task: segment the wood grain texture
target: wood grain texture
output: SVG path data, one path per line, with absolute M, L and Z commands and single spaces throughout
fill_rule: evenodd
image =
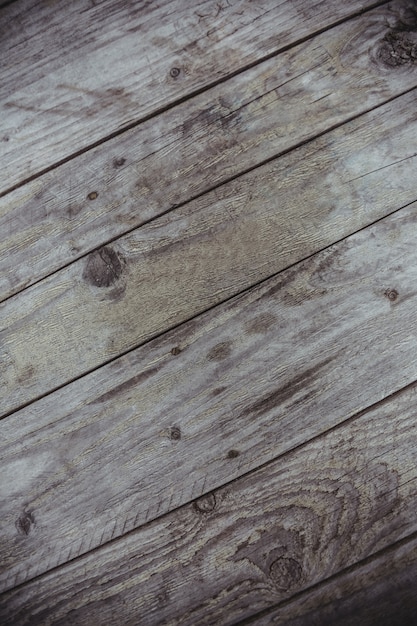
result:
M 411 540 L 400 542 L 378 555 L 322 584 L 317 588 L 310 590 L 261 617 L 248 620 L 243 623 L 259 626 L 333 626 L 394 626 L 415 626 L 417 622 L 417 602 L 416 591 L 417 569 L 417 541 L 415 535 Z
M 278 154 L 413 87 L 417 81 L 417 66 L 410 55 L 410 63 L 388 64 L 386 55 L 394 37 L 407 21 L 397 3 L 391 3 L 336 27 L 257 66 L 76 158 L 0 199 L 0 299 L 4 299 L 114 238 Z
M 89 145 L 178 100 L 210 85 L 279 50 L 376 3 L 369 0 L 351 0 L 348 4 L 329 0 L 315 0 L 306 7 L 303 0 L 288 0 L 270 4 L 270 0 L 224 0 L 220 1 L 206 0 L 191 4 L 182 0 L 166 0 L 160 3 L 114 0 L 97 3 L 86 0 L 47 2 L 28 0 L 5 7 L 0 14 L 0 35 L 7 64 L 1 73 L 2 93 L 0 113 L 2 121 L 2 150 L 0 164 L 3 174 L 1 192 L 86 147 L 86 134 Z
M 77 377 L 166 330 L 217 304 L 322 248 L 416 199 L 415 189 L 417 121 L 415 105 L 416 92 L 411 93 L 223 186 L 154 221 L 76 262 L 0 305 L 0 349 L 3 371 L 3 395 L 0 401 L 0 414 L 5 414 Z
M 362 416 L 288 454 L 283 458 L 152 523 L 129 535 L 2 596 L 0 600 L 0 616 L 4 625 L 22 626 L 28 624 L 103 625 L 116 622 L 131 625 L 163 624 L 191 626 L 198 624 L 233 624 L 282 601 L 416 532 L 417 472 L 416 386 L 414 385 Z M 22 534 L 22 542 L 31 536 Z
M 2 552 L 1 589 L 9 588 L 84 553 L 230 481 L 314 437 L 417 379 L 416 265 L 417 203 L 323 252 L 242 295 L 3 420 L 0 434 L 3 481 L 0 528 L 3 544 Z

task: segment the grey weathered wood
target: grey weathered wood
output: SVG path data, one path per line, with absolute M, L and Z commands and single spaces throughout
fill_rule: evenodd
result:
M 416 266 L 416 203 L 242 295 L 5 419 L 0 431 L 3 485 L 0 513 L 2 544 L 1 589 L 9 588 L 115 538 L 251 470 L 328 429 L 417 379 Z M 386 428 L 377 432 L 382 446 L 391 439 Z
M 304 0 L 288 0 L 271 4 L 269 0 L 220 0 L 205 0 L 195 3 L 173 0 L 158 3 L 115 0 L 93 3 L 88 0 L 58 1 L 52 6 L 32 0 L 22 1 L 0 10 L 0 35 L 2 39 L 2 57 L 8 60 L 1 73 L 1 152 L 2 191 L 86 147 L 181 98 L 218 81 L 297 41 L 377 3 L 370 0 L 352 0 L 348 3 L 318 0 L 306 6 Z
M 34 623 L 38 624 L 105 625 L 116 622 L 131 625 L 163 624 L 191 626 L 198 624 L 231 624 L 276 604 L 348 567 L 417 531 L 416 511 L 417 449 L 416 410 L 416 389 L 415 385 L 358 418 L 290 453 L 272 464 L 183 507 L 104 547 L 4 595 L 0 600 L 0 614 L 3 624 L 17 626 Z M 30 541 L 36 532 L 36 515 L 35 526 L 27 536 L 22 532 L 21 541 Z M 271 448 L 278 440 L 270 434 Z M 303 427 L 295 419 L 292 428 Z M 386 368 L 392 366 L 385 353 Z M 32 522 L 22 522 L 28 530 Z
M 416 592 L 417 570 L 417 541 L 415 536 L 411 539 L 400 543 L 378 555 L 311 590 L 259 618 L 255 618 L 246 622 L 258 626 L 334 626 L 372 626 L 414 626 L 417 622 L 417 599 Z
M 3 371 L 3 384 L 0 411 L 2 415 L 77 377 L 183 321 L 241 291 L 415 199 L 417 120 L 415 116 L 416 92 L 412 92 L 330 133 L 209 193 L 123 237 L 0 304 L 0 352 Z
M 384 55 L 394 47 L 392 39 L 404 19 L 397 3 L 391 3 L 336 27 L 247 71 L 187 102 L 84 154 L 0 199 L 0 299 L 4 299 L 108 241 L 273 156 L 383 102 L 416 84 L 417 68 L 412 62 L 390 65 Z M 93 201 L 88 198 L 92 192 L 98 194 Z

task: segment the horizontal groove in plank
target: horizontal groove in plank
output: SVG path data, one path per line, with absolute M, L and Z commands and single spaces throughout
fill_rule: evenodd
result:
M 18 2 L 0 11 L 0 29 L 5 63 L 1 72 L 1 109 L 0 162 L 2 177 L 0 191 L 4 191 L 86 147 L 87 138 L 90 145 L 175 102 L 215 83 L 276 52 L 377 3 L 370 0 L 353 0 L 343 3 L 332 0 L 316 0 L 307 4 L 302 0 L 287 0 L 271 4 L 270 0 L 230 0 L 219 2 L 209 0 L 191 3 L 180 0 L 168 0 L 162 3 L 110 1 L 93 4 L 88 0 L 58 1 L 52 5 L 33 1 Z
M 3 395 L 0 401 L 0 414 L 4 415 L 80 376 L 172 327 L 219 303 L 290 265 L 415 200 L 415 142 L 417 134 L 417 120 L 415 114 L 415 91 L 404 96 L 231 182 L 119 239 L 0 304 L 0 352 L 3 370 Z
M 416 269 L 417 203 L 336 245 L 225 304 L 3 420 L 0 436 L 4 481 L 0 519 L 3 550 L 2 589 L 16 585 L 127 532 L 251 470 L 328 429 L 417 379 Z
M 414 626 L 417 622 L 417 599 L 416 592 L 417 570 L 417 539 L 414 537 L 395 545 L 382 553 L 351 569 L 298 596 L 291 602 L 282 606 L 262 617 L 243 622 L 259 626 L 353 626 L 358 623 L 362 626 Z
M 417 472 L 416 389 L 414 385 L 359 417 L 296 450 L 277 461 L 157 520 L 119 540 L 3 595 L 0 599 L 0 615 L 4 625 L 22 626 L 34 620 L 45 625 L 69 623 L 73 626 L 88 624 L 103 625 L 117 621 L 127 625 L 155 623 L 185 626 L 199 624 L 229 624 L 251 616 L 308 588 L 417 531 L 415 511 L 417 504 Z M 31 540 L 29 532 L 21 541 Z
M 6 298 L 92 250 L 155 217 L 276 155 L 376 106 L 416 85 L 417 67 L 412 64 L 388 65 L 381 55 L 388 50 L 390 40 L 402 25 L 401 14 L 395 4 L 389 4 L 336 27 L 244 73 L 104 144 L 76 158 L 0 199 L 0 300 Z

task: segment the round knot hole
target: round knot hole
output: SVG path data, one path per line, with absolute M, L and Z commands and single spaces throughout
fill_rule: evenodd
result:
M 284 591 L 291 590 L 298 586 L 302 578 L 302 567 L 294 558 L 281 557 L 273 562 L 270 567 L 270 576 L 277 588 Z
M 179 427 L 177 426 L 173 426 L 170 430 L 170 439 L 174 441 L 179 441 L 181 438 L 181 431 Z
M 209 513 L 215 509 L 216 505 L 216 499 L 214 493 L 209 493 L 196 500 L 193 504 L 195 511 L 201 514 L 205 514 Z
M 389 300 L 393 302 L 397 300 L 399 294 L 398 293 L 396 289 L 387 289 L 384 293 L 384 294 L 388 299 Z

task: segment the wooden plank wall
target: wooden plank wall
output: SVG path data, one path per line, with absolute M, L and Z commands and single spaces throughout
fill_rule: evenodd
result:
M 416 379 L 416 163 L 417 9 L 414 2 L 298 2 L 203 2 L 195 6 L 176 0 L 158 4 L 78 1 L 71 3 L 18 0 L 0 9 L 0 28 L 7 63 L 1 71 L 0 342 L 2 393 L 0 400 L 1 515 L 0 620 L 1 624 L 228 624 L 233 623 L 348 624 L 354 611 L 363 624 L 389 624 L 414 619 L 416 473 L 415 386 Z M 402 610 L 388 605 L 384 594 L 390 575 Z M 378 611 L 364 608 L 364 596 Z

